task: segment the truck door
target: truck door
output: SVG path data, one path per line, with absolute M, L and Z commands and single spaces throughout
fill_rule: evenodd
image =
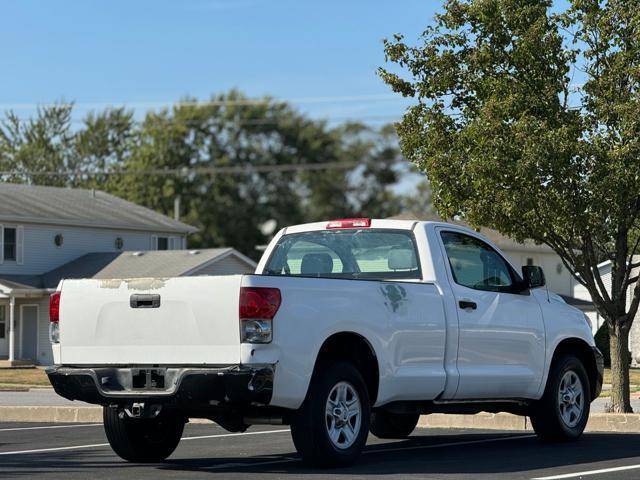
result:
M 442 228 L 438 230 L 442 249 L 447 258 L 447 274 L 456 304 L 459 323 L 459 344 L 457 365 L 460 377 L 455 399 L 526 398 L 531 398 L 537 393 L 543 376 L 545 353 L 545 333 L 541 309 L 535 297 L 527 291 L 519 292 L 517 286 L 518 276 L 501 254 L 478 237 L 459 231 Z

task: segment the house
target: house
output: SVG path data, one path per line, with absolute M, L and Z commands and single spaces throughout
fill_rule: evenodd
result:
M 101 191 L 0 183 L 0 359 L 8 359 L 10 364 L 20 360 L 44 364 L 52 363 L 52 353 L 48 338 L 48 297 L 62 278 L 92 278 L 228 274 L 254 272 L 255 262 L 231 248 L 217 249 L 186 250 L 187 236 L 198 229 Z
M 640 311 L 636 313 L 629 335 L 629 349 L 631 353 L 631 361 L 633 366 L 640 366 Z M 608 260 L 597 265 L 598 273 L 604 285 L 607 292 L 611 295 L 612 275 L 612 262 Z M 573 295 L 577 298 L 587 301 L 591 301 L 591 297 L 587 289 L 582 284 L 576 283 Z M 605 323 L 603 318 L 596 312 L 588 314 L 593 324 L 599 328 Z M 626 298 L 626 307 L 629 308 L 632 298 L 633 285 L 628 288 Z M 635 255 L 632 262 L 636 263 L 640 261 L 640 256 Z M 633 270 L 632 277 L 638 274 L 637 270 Z

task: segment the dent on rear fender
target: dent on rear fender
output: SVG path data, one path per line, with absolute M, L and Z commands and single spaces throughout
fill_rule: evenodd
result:
M 408 302 L 406 289 L 402 286 L 394 284 L 389 284 L 380 286 L 380 290 L 385 300 L 384 301 L 385 306 L 393 313 L 406 313 L 407 305 Z

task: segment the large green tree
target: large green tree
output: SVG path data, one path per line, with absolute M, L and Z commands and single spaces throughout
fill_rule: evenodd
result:
M 333 126 L 302 114 L 286 103 L 268 98 L 250 100 L 235 90 L 203 102 L 187 99 L 170 108 L 148 112 L 138 121 L 130 110 L 110 109 L 91 113 L 80 124 L 72 122 L 72 106 L 64 105 L 42 108 L 32 120 L 22 120 L 9 111 L 0 127 L 0 172 L 9 172 L 3 180 L 73 187 L 99 188 L 171 216 L 176 198 L 180 198 L 182 220 L 199 227 L 199 232 L 189 238 L 192 247 L 232 246 L 253 257 L 261 253 L 254 248 L 270 239 L 260 226 L 269 221 L 280 227 L 296 223 L 356 215 L 385 216 L 399 213 L 402 199 L 392 190 L 399 180 L 398 169 L 402 162 L 394 132 L 389 127 L 375 128 L 357 123 Z
M 73 136 L 69 129 L 71 118 L 71 106 L 55 106 L 53 107 L 40 109 L 36 117 L 25 122 L 13 112 L 8 112 L 0 125 L 0 170 L 11 173 L 0 176 L 3 181 L 18 182 L 30 181 L 34 173 L 53 172 L 60 170 L 75 169 L 71 153 L 73 149 Z M 56 186 L 62 186 L 66 184 L 66 179 L 54 177 L 49 179 L 49 183 Z
M 403 153 L 430 177 L 436 209 L 446 217 L 461 215 L 474 225 L 491 227 L 520 240 L 531 238 L 554 249 L 577 280 L 587 288 L 599 313 L 606 319 L 610 335 L 612 370 L 612 407 L 615 412 L 629 411 L 628 335 L 640 301 L 640 288 L 633 258 L 638 251 L 637 231 L 640 208 L 640 2 L 633 0 L 572 0 L 564 12 L 553 11 L 551 0 L 449 0 L 415 46 L 407 45 L 400 34 L 385 43 L 386 57 L 395 65 L 379 72 L 393 90 L 416 100 L 397 126 Z M 612 278 L 610 290 L 601 280 L 597 266 L 603 259 L 612 261 Z

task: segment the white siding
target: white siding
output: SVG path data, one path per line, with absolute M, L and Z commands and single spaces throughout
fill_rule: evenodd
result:
M 22 340 L 20 332 L 22 305 L 38 305 L 38 364 L 48 365 L 53 363 L 53 358 L 51 345 L 49 341 L 49 323 L 48 312 L 49 304 L 48 296 L 38 298 L 16 299 L 15 312 L 15 352 L 16 358 L 20 359 L 21 346 Z
M 233 255 L 228 255 L 228 256 L 191 273 L 191 275 L 221 275 L 244 274 L 254 273 L 255 268 Z
M 636 313 L 630 330 L 629 347 L 631 354 L 631 358 L 633 366 L 640 366 L 640 309 Z M 630 305 L 632 300 L 632 292 L 636 285 L 631 285 L 627 291 L 627 309 Z M 638 276 L 639 272 L 638 269 L 634 269 L 631 276 Z M 637 263 L 640 259 L 636 255 L 632 261 Z M 610 284 L 610 278 L 609 280 L 609 286 Z
M 564 266 L 559 256 L 552 252 L 531 252 L 524 249 L 519 250 L 505 250 L 504 253 L 517 265 L 523 266 L 527 264 L 527 258 L 533 259 L 533 264 L 543 268 L 549 290 L 555 293 L 565 295 L 572 295 L 572 287 L 573 283 L 571 274 Z
M 124 241 L 123 250 L 149 250 L 151 245 L 151 237 L 159 233 L 149 232 L 72 227 L 61 227 L 30 224 L 24 224 L 24 260 L 23 265 L 19 265 L 15 262 L 5 262 L 0 265 L 0 274 L 42 274 L 73 260 L 87 253 L 118 251 L 115 246 L 116 237 L 122 237 Z M 63 245 L 59 247 L 55 246 L 54 240 L 55 234 L 62 234 L 64 239 Z
M 39 328 L 38 333 L 39 337 L 38 346 L 38 364 L 49 365 L 53 363 L 53 354 L 51 344 L 49 340 L 49 299 L 48 296 L 39 301 Z

